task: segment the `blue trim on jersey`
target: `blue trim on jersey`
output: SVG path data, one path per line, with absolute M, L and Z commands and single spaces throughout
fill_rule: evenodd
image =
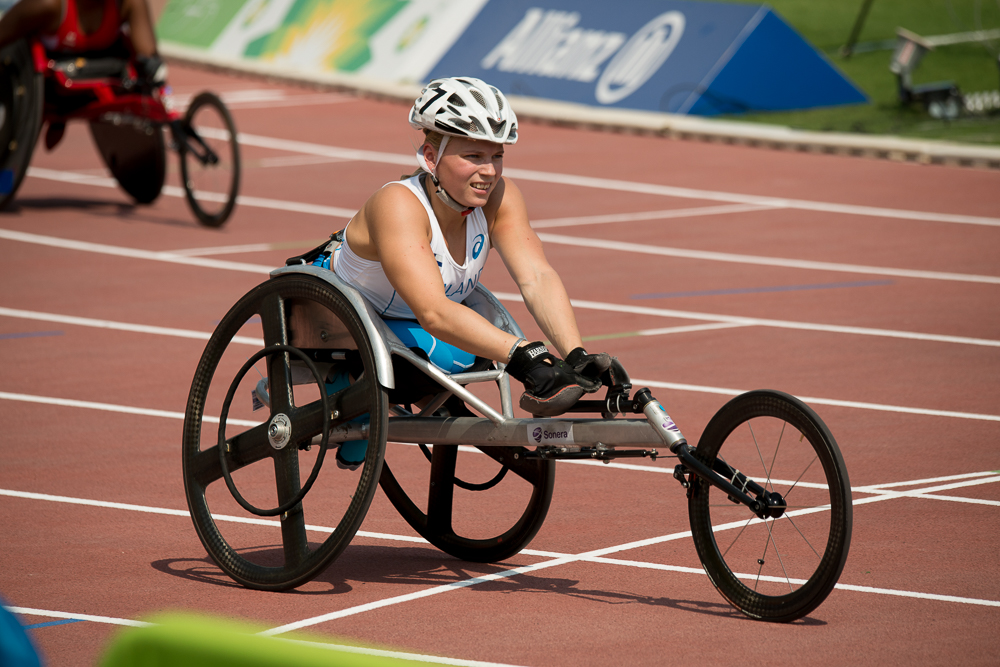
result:
M 385 323 L 396 335 L 407 348 L 419 348 L 425 352 L 432 364 L 449 374 L 465 372 L 475 363 L 476 357 L 472 354 L 452 345 L 439 340 L 428 333 L 416 322 L 411 320 L 385 319 Z
M 397 294 L 397 290 L 393 290 L 393 294 L 386 306 L 384 310 L 379 314 L 382 316 L 386 315 L 385 314 L 390 308 Z

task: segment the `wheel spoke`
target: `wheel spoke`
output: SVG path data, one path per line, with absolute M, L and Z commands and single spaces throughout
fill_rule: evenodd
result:
M 804 535 L 790 515 L 786 514 L 782 517 L 786 519 L 791 524 L 795 530 L 802 538 L 802 539 L 818 558 L 822 558 L 818 552 L 813 546 L 810 540 Z
M 791 494 L 793 490 L 795 490 L 798 484 L 808 471 L 811 467 L 818 459 L 818 457 L 814 457 L 805 468 L 795 481 L 789 488 L 785 494 L 786 503 L 788 498 Z
M 779 434 L 771 464 L 771 466 L 766 468 L 767 472 L 767 485 L 773 493 L 774 489 L 772 481 L 772 472 L 777 460 L 780 449 L 783 436 L 787 422 L 782 422 L 781 430 Z
M 740 530 L 738 534 L 734 537 L 726 551 L 722 554 L 724 558 L 740 538 L 743 534 L 747 527 L 753 522 L 756 517 L 751 516 L 743 526 Z
M 784 562 L 774 540 L 772 529 L 773 520 L 771 521 L 764 520 L 763 522 L 767 531 L 768 539 L 770 542 L 779 561 L 779 564 L 787 582 L 789 587 L 789 592 L 794 592 L 791 582 L 786 570 Z
M 297 565 L 307 556 L 307 545 L 302 504 L 300 503 L 281 515 L 281 527 L 286 565 Z M 291 501 L 300 490 L 298 451 L 295 446 L 289 446 L 274 455 L 274 471 L 279 505 Z
M 286 567 L 291 568 L 297 567 L 308 558 L 309 553 L 304 514 L 301 503 L 281 516 L 281 526 L 283 549 Z
M 226 440 L 229 471 L 233 472 L 259 461 L 269 456 L 272 450 L 268 442 L 266 434 L 266 423 Z M 219 457 L 218 444 L 199 452 L 190 458 L 188 473 L 200 484 L 205 487 L 223 477 Z

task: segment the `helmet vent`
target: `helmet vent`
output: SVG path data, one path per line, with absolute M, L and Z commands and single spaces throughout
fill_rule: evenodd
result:
M 501 112 L 504 110 L 504 103 L 503 98 L 497 89 L 491 87 L 492 92 L 493 91 L 498 107 Z
M 474 89 L 470 89 L 469 92 L 474 99 L 484 108 L 488 108 L 487 107 L 485 99 L 479 91 Z
M 457 107 L 465 107 L 466 105 L 464 101 L 458 94 L 452 93 L 448 98 L 448 102 L 453 105 Z
M 498 136 L 502 134 L 504 129 L 506 125 L 506 121 L 495 122 L 493 119 L 488 119 L 492 132 L 494 136 Z

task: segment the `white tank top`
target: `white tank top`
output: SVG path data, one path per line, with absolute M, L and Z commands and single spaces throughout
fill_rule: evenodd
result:
M 431 247 L 438 264 L 444 284 L 446 297 L 460 304 L 477 286 L 489 252 L 488 226 L 481 207 L 474 209 L 466 218 L 466 260 L 461 264 L 456 263 L 449 250 L 431 205 L 418 175 L 405 180 L 396 182 L 408 188 L 419 200 L 427 213 L 432 230 Z M 398 295 L 388 280 L 380 263 L 360 257 L 351 250 L 347 241 L 345 227 L 345 240 L 334 252 L 332 265 L 335 272 L 339 277 L 359 290 L 374 306 L 381 316 L 392 318 L 405 319 L 417 319 L 411 309 Z

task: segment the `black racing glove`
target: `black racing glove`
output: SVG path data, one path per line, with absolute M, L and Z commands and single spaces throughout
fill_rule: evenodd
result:
M 588 354 L 583 347 L 577 347 L 566 356 L 565 361 L 577 372 L 592 380 L 600 382 L 602 374 L 609 369 L 612 363 L 612 358 L 607 353 Z
M 151 56 L 137 56 L 135 59 L 135 65 L 140 85 L 146 88 L 151 89 L 165 84 L 168 72 L 168 67 L 159 56 L 155 54 Z
M 526 391 L 519 402 L 522 408 L 534 415 L 549 416 L 561 414 L 578 401 L 585 392 L 593 392 L 600 388 L 601 384 L 600 380 L 589 378 L 577 372 L 571 365 L 549 353 L 544 344 L 539 341 L 517 348 L 506 367 L 507 372 L 513 377 L 523 383 Z

